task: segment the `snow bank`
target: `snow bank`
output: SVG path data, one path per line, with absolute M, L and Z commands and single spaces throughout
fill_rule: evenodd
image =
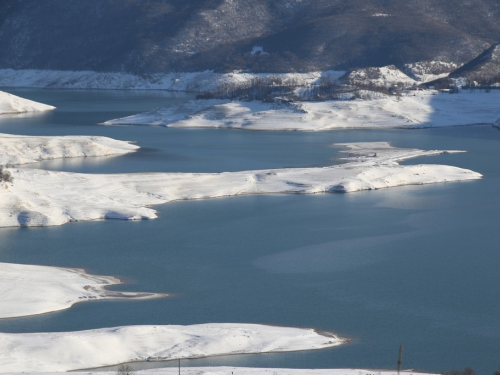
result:
M 106 286 L 121 284 L 121 280 L 108 276 L 98 276 L 86 274 L 83 270 L 66 268 L 0 263 L 0 294 L 1 298 L 0 309 L 0 319 L 40 314 L 70 308 L 74 303 L 105 299 L 139 299 L 154 298 L 164 296 L 159 294 L 110 291 L 104 290 Z
M 22 70 L 0 69 L 0 86 L 9 87 L 71 88 L 76 89 L 158 89 L 176 91 L 209 92 L 218 90 L 222 86 L 247 83 L 256 78 L 277 77 L 284 81 L 293 80 L 296 84 L 303 85 L 316 83 L 325 76 L 337 79 L 346 72 L 340 71 L 333 71 L 302 73 L 245 73 L 241 72 L 227 73 L 217 73 L 210 71 L 187 73 L 160 73 L 147 76 L 139 76 L 123 73 L 103 73 L 91 71 L 65 71 L 43 70 Z
M 47 105 L 26 99 L 4 92 L 0 90 L 0 114 L 22 113 L 52 110 L 56 108 L 52 106 Z
M 118 155 L 137 151 L 139 147 L 128 142 L 116 140 L 107 137 L 91 136 L 52 136 L 48 137 L 36 136 L 25 136 L 4 134 L 0 134 L 0 165 L 11 164 L 15 165 L 19 164 L 32 163 L 44 160 L 63 158 Z
M 147 125 L 159 125 L 171 127 L 208 128 L 231 128 L 253 130 L 283 130 L 316 131 L 352 128 L 420 128 L 480 124 L 491 124 L 500 119 L 500 91 L 493 91 L 489 93 L 475 93 L 461 92 L 457 94 L 438 93 L 429 91 L 413 91 L 399 99 L 389 96 L 380 97 L 372 100 L 357 100 L 293 103 L 289 105 L 279 105 L 272 103 L 253 102 L 195 101 L 183 106 L 166 107 L 133 116 L 107 121 L 106 125 L 134 124 Z
M 156 217 L 155 211 L 147 206 L 185 199 L 200 199 L 251 194 L 292 193 L 306 194 L 332 192 L 350 192 L 407 185 L 478 179 L 482 176 L 472 171 L 445 165 L 399 165 L 397 161 L 419 156 L 453 152 L 449 151 L 428 151 L 394 148 L 385 143 L 358 143 L 342 145 L 351 148 L 356 157 L 347 159 L 346 163 L 322 168 L 293 168 L 204 174 L 196 173 L 152 173 L 95 175 L 48 171 L 35 169 L 21 169 L 7 168 L 15 179 L 13 184 L 4 184 L 0 192 L 0 227 L 61 225 L 70 221 L 77 221 L 101 219 L 125 219 L 129 220 L 152 219 Z
M 34 372 L 63 371 L 112 365 L 127 362 L 153 360 L 167 360 L 181 358 L 195 358 L 219 355 L 290 351 L 320 349 L 341 345 L 346 341 L 332 334 L 319 333 L 312 329 L 302 329 L 249 324 L 203 324 L 187 326 L 131 326 L 74 332 L 11 334 L 0 333 L 0 367 L 3 372 Z
M 181 371 L 183 375 L 274 375 L 396 375 L 399 373 L 394 370 L 380 370 L 358 369 L 299 369 L 277 368 L 260 368 L 238 367 L 182 367 Z M 178 375 L 178 369 L 174 367 L 170 368 L 163 368 L 143 370 L 134 372 L 138 375 Z M 93 371 L 87 371 L 83 372 L 74 372 L 73 375 L 102 375 L 107 373 Z M 400 374 L 415 375 L 432 375 L 432 374 L 416 372 L 412 370 L 402 370 Z M 30 372 L 25 375 L 57 375 L 60 373 L 40 373 Z

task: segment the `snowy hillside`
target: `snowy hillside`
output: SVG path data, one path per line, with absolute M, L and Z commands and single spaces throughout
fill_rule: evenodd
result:
M 175 91 L 206 92 L 214 92 L 224 87 L 247 84 L 257 78 L 275 78 L 286 82 L 292 81 L 297 85 L 305 85 L 317 83 L 323 76 L 335 80 L 343 75 L 345 71 L 316 71 L 305 73 L 248 73 L 244 72 L 222 73 L 217 73 L 213 71 L 207 71 L 187 73 L 159 73 L 148 75 L 136 75 L 124 73 L 107 73 L 91 71 L 26 70 L 0 69 L 0 86 L 11 87 L 65 88 L 72 89 L 157 89 Z

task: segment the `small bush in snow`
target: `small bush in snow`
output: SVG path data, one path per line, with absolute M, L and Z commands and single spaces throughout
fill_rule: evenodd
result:
M 8 182 L 12 183 L 13 182 L 13 178 L 10 172 L 6 170 L 1 166 L 0 167 L 0 182 Z

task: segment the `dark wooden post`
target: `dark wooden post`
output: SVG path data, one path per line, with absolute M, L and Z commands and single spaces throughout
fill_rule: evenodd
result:
M 397 368 L 397 371 L 398 375 L 400 375 L 402 361 L 403 345 L 400 345 L 399 352 Z

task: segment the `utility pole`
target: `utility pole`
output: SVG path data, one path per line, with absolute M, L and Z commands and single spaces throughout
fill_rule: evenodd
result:
M 397 371 L 398 375 L 400 375 L 402 360 L 403 349 L 403 345 L 400 345 L 399 352 L 397 367 Z
M 179 356 L 178 361 L 178 375 L 180 375 L 181 371 L 180 358 Z

